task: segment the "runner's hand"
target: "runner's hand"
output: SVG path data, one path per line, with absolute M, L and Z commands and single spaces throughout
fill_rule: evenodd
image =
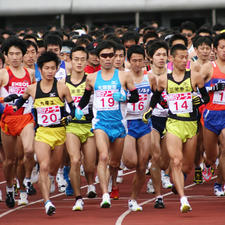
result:
M 124 95 L 120 92 L 116 92 L 114 93 L 113 94 L 113 99 L 118 102 L 125 102 L 126 100 L 126 95 Z
M 148 119 L 152 116 L 152 111 L 153 111 L 151 107 L 147 112 L 145 112 L 142 118 L 142 121 L 147 124 L 148 123 Z
M 202 105 L 203 103 L 200 97 L 198 96 L 193 96 L 192 99 L 193 105 L 198 107 Z
M 65 117 L 64 117 L 60 120 L 60 124 L 64 126 L 67 126 L 72 120 L 72 116 L 70 115 Z
M 16 94 L 11 94 L 9 95 L 3 99 L 5 103 L 6 102 L 10 102 L 14 100 L 20 98 L 18 97 L 21 97 Z
M 82 118 L 84 114 L 80 108 L 78 106 L 75 111 L 75 116 L 77 120 L 81 120 L 81 118 Z

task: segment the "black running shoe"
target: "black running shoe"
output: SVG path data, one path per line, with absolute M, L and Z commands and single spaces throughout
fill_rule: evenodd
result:
M 165 206 L 163 202 L 163 199 L 161 198 L 157 198 L 155 202 L 154 208 L 160 209 L 165 208 Z
M 15 206 L 15 202 L 13 194 L 13 192 L 8 192 L 6 196 L 6 198 L 5 202 L 8 207 L 9 208 L 13 208 Z
M 26 189 L 27 194 L 30 195 L 35 195 L 36 194 L 36 190 L 33 186 L 31 182 L 27 182 Z

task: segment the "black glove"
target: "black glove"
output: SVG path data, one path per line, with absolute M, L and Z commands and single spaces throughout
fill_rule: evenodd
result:
M 220 91 L 225 89 L 225 83 L 223 83 L 219 82 L 221 83 L 216 83 L 215 86 L 212 87 L 211 91 Z
M 161 96 L 160 99 L 160 103 L 159 103 L 164 109 L 168 109 L 168 105 L 166 100 Z
M 67 126 L 72 120 L 72 116 L 70 115 L 65 117 L 64 117 L 60 120 L 60 124 L 63 126 Z
M 20 98 L 18 97 L 21 97 L 16 94 L 12 94 L 8 95 L 8 96 L 4 98 L 4 102 L 10 102 L 14 100 Z
M 192 99 L 193 105 L 197 107 L 200 107 L 203 103 L 202 99 L 198 96 L 193 96 Z
M 148 123 L 148 119 L 152 116 L 152 111 L 153 111 L 151 107 L 148 111 L 143 114 L 142 120 L 144 123 Z

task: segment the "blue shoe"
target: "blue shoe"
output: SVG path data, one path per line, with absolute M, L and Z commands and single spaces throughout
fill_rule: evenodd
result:
M 217 196 L 224 196 L 225 195 L 224 191 L 222 187 L 222 184 L 214 183 L 214 194 Z
M 74 194 L 74 190 L 73 189 L 70 181 L 68 181 L 67 184 L 68 184 L 66 188 L 65 192 L 67 196 L 73 196 Z

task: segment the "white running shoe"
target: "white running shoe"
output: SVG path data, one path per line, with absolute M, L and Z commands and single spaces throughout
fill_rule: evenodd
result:
M 116 179 L 117 184 L 118 183 L 122 183 L 123 181 L 123 170 L 118 170 L 118 175 Z
M 150 180 L 147 182 L 147 191 L 146 192 L 151 194 L 155 193 L 154 187 L 153 186 L 152 179 L 148 179 Z
M 50 200 L 48 200 L 48 201 L 45 205 L 45 210 L 46 214 L 50 216 L 54 214 L 56 210 L 55 206 L 54 206 Z
M 54 176 L 49 176 L 50 182 L 50 193 L 56 192 L 55 191 L 55 181 Z
M 31 182 L 32 184 L 37 182 L 39 177 L 38 165 L 37 162 L 33 168 L 31 175 Z
M 65 180 L 63 175 L 63 171 L 60 172 L 58 169 L 58 172 L 56 176 L 56 180 L 58 188 L 58 191 L 61 192 L 65 192 L 67 186 L 67 182 Z
M 72 209 L 74 211 L 82 211 L 84 206 L 84 203 L 82 199 L 78 199 L 75 203 L 75 204 Z
M 103 208 L 110 208 L 111 207 L 111 203 L 109 194 L 108 193 L 104 193 L 106 194 L 103 194 L 102 198 L 102 202 L 100 203 L 100 207 Z
M 184 196 L 184 198 L 183 196 L 180 200 L 181 203 L 180 210 L 182 213 L 186 213 L 192 210 L 192 209 L 187 199 L 188 198 Z
M 96 189 L 94 185 L 92 184 L 93 185 L 88 185 L 87 192 L 87 197 L 90 198 L 95 198 L 97 194 L 96 193 Z
M 108 193 L 111 193 L 112 189 L 112 177 L 110 175 L 108 186 Z
M 27 205 L 28 204 L 27 195 L 26 191 L 20 191 L 20 199 L 18 201 L 18 206 L 23 205 Z
M 161 174 L 162 187 L 166 189 L 171 188 L 172 188 L 172 182 L 171 184 L 169 175 L 165 174 L 165 173 L 162 169 Z
M 83 165 L 81 163 L 80 168 L 80 174 L 81 176 L 85 176 L 85 173 Z
M 95 178 L 95 182 L 98 184 L 99 183 L 99 179 L 97 175 Z
M 132 211 L 142 211 L 143 209 L 140 205 L 139 206 L 136 200 L 128 200 L 128 208 Z
M 219 197 L 222 196 L 224 196 L 225 194 L 223 189 L 222 184 L 214 183 L 214 194 Z

